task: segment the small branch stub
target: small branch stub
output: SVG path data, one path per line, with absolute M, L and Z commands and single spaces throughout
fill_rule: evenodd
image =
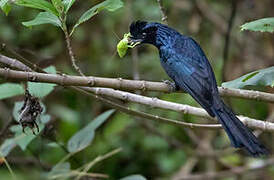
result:
M 161 20 L 167 24 L 168 24 L 168 18 L 166 14 L 165 9 L 164 9 L 162 0 L 157 0 L 157 2 L 159 6 L 162 16 L 162 19 Z

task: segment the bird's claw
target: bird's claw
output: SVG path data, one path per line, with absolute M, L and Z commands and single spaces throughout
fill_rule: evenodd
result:
M 175 84 L 177 83 L 167 80 L 161 80 L 168 86 L 170 94 L 171 92 L 175 92 L 179 90 L 179 87 Z

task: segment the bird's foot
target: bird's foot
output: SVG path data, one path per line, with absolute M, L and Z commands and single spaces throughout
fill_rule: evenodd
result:
M 175 92 L 179 90 L 179 86 L 176 85 L 176 83 L 168 80 L 161 80 L 168 86 L 169 90 L 170 93 Z

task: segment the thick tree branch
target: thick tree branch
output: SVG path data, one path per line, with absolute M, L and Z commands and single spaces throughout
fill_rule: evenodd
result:
M 112 89 L 108 88 L 94 88 L 82 87 L 80 88 L 98 95 L 105 96 L 107 96 L 120 99 L 125 101 L 148 105 L 151 107 L 157 108 L 166 109 L 179 112 L 184 114 L 188 114 L 193 115 L 204 118 L 217 120 L 208 115 L 208 114 L 204 109 L 182 104 L 175 103 L 162 100 L 159 99 L 154 97 L 152 98 L 127 92 Z M 274 131 L 274 123 L 258 120 L 242 116 L 238 116 L 239 119 L 246 125 L 251 128 L 262 129 L 260 130 L 269 131 Z
M 154 107 L 171 110 L 200 117 L 212 119 L 207 113 L 204 109 L 176 103 L 166 101 L 155 98 L 151 98 L 131 93 L 113 89 L 107 88 L 102 88 L 80 87 L 84 90 L 100 96 L 106 96 L 115 98 L 131 102 L 148 105 Z M 32 72 L 28 72 L 16 71 L 8 69 L 4 69 L 0 68 L 0 76 L 7 78 L 19 79 L 25 81 L 42 82 L 53 83 L 57 84 L 62 85 L 66 84 L 67 80 L 67 76 L 56 75 L 39 73 Z M 245 117 L 239 117 L 243 123 L 252 128 L 257 128 L 266 131 L 274 131 L 274 123 L 266 122 Z M 59 76 L 62 78 L 55 78 Z M 74 78 L 80 78 L 79 76 Z M 86 77 L 82 78 L 86 80 Z M 82 79 L 78 79 L 79 82 Z
M 145 118 L 149 120 L 157 121 L 159 122 L 160 121 L 164 123 L 178 126 L 192 128 L 214 129 L 217 129 L 222 128 L 221 124 L 205 124 L 189 123 L 171 119 L 158 116 L 159 115 L 154 115 L 139 111 L 135 110 L 130 109 L 132 108 L 126 107 L 124 106 L 109 100 L 98 95 L 94 95 L 94 94 L 82 89 L 78 87 L 71 86 L 70 88 L 71 88 L 86 95 L 90 96 L 110 106 L 111 107 L 116 109 L 127 114 L 128 114 L 141 118 Z
M 128 107 L 126 108 L 123 106 L 107 99 L 103 98 L 99 95 L 94 95 L 94 92 L 89 89 L 87 90 L 86 88 L 82 87 L 71 87 L 74 89 L 86 95 L 92 96 L 93 97 L 116 109 L 131 115 L 136 116 L 141 118 L 145 118 L 149 120 L 160 121 L 166 123 L 180 126 L 184 127 L 193 128 L 199 128 L 212 129 L 221 128 L 221 125 L 219 124 L 204 124 L 188 123 L 171 119 L 165 118 L 155 115 L 149 114 L 144 112 L 138 111 L 133 110 Z
M 103 87 L 124 90 L 131 91 L 135 90 L 150 91 L 169 92 L 169 88 L 166 83 L 154 82 L 135 80 L 128 80 L 120 78 L 106 78 L 90 76 L 89 77 L 73 76 L 66 75 L 50 74 L 31 72 L 27 72 L 17 71 L 9 69 L 0 68 L 0 76 L 8 78 L 17 80 L 26 81 L 54 83 L 65 86 L 80 86 L 99 87 Z M 219 91 L 222 96 L 236 97 L 240 98 L 249 99 L 274 103 L 274 94 L 256 91 L 237 89 L 231 89 L 219 87 Z M 0 55 L 0 63 L 1 61 L 3 56 Z
M 7 57 L 8 56 L 4 56 L 0 54 L 0 62 L 5 64 L 12 68 L 18 69 L 24 71 L 32 71 L 32 69 L 27 66 L 19 61 L 15 59 Z
M 184 127 L 197 128 L 205 128 L 210 129 L 221 128 L 221 124 L 202 124 L 188 123 L 175 120 L 161 117 L 156 115 L 153 115 L 139 111 L 137 111 L 133 110 L 128 107 L 125 107 L 121 105 L 109 100 L 97 95 L 95 95 L 79 88 L 80 87 L 70 86 L 70 88 L 71 88 L 86 95 L 92 96 L 93 98 L 97 99 L 110 106 L 125 113 L 133 115 L 139 117 L 149 119 L 147 120 L 161 121 L 165 123 L 176 125 Z M 18 69 L 26 70 L 25 69 L 32 71 L 33 70 L 26 65 L 15 59 L 10 58 L 3 56 L 0 55 L 0 61 L 1 62 L 8 65 L 10 64 L 14 64 L 16 66 L 10 66 Z M 28 64 L 32 67 L 36 69 L 45 74 L 47 74 L 48 73 L 44 71 L 38 67 L 32 64 Z M 3 58 L 5 60 L 1 61 Z
M 204 109 L 192 107 L 187 105 L 179 104 L 165 101 L 155 98 L 151 98 L 143 96 L 121 91 L 107 88 L 99 88 L 81 87 L 82 90 L 88 91 L 94 94 L 101 96 L 105 96 L 112 97 L 132 102 L 148 105 L 152 107 L 156 107 L 185 113 L 195 115 L 201 117 L 212 119 L 207 113 Z M 35 81 L 42 80 L 38 82 L 48 82 L 62 85 L 66 85 L 68 75 L 56 75 L 40 73 L 16 71 L 5 68 L 6 69 L 0 68 L 0 76 L 7 78 L 11 77 L 26 81 Z M 269 122 L 265 122 L 245 117 L 239 117 L 247 126 L 258 129 L 270 131 L 274 131 L 274 124 Z M 90 83 L 90 79 L 94 79 L 94 77 L 89 78 L 85 77 L 83 79 L 87 80 L 88 85 L 93 84 L 94 86 L 96 82 L 92 81 Z M 138 81 L 143 83 L 142 89 L 146 88 L 146 81 Z M 79 87 L 70 87 L 78 90 L 79 90 Z M 119 82 L 125 81 L 124 80 L 118 79 Z M 98 96 L 94 96 L 98 99 L 101 100 Z M 120 83 L 119 85 L 120 89 L 122 86 Z M 74 78 L 82 78 L 76 76 Z M 121 108 L 125 111 L 125 107 Z M 107 77 L 102 79 L 108 79 Z M 39 76 L 40 79 L 38 79 L 38 74 Z M 125 80 L 127 81 L 132 82 L 129 80 Z M 58 76 L 59 79 L 55 77 Z M 80 79 L 76 79 L 79 81 Z M 1 57 L 0 60 L 1 63 Z M 165 83 L 160 83 L 163 84 Z

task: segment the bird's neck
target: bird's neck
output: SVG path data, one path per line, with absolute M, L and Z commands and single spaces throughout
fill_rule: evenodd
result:
M 173 46 L 176 40 L 176 39 L 180 37 L 180 35 L 177 31 L 166 26 L 162 26 L 158 28 L 157 33 L 155 40 L 155 44 L 154 44 L 159 50 L 164 47 L 169 47 Z

